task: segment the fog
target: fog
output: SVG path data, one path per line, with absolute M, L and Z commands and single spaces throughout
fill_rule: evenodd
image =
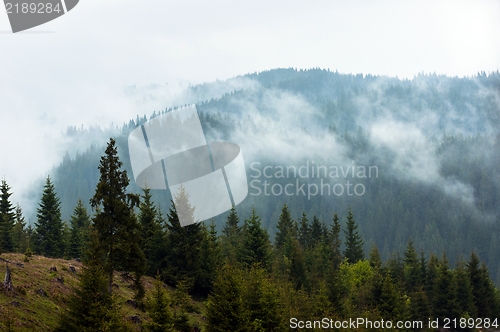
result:
M 284 1 L 254 1 L 250 2 L 216 1 L 209 4 L 190 1 L 150 1 L 147 6 L 138 0 L 110 1 L 85 0 L 63 17 L 25 32 L 12 35 L 6 14 L 0 12 L 0 114 L 2 150 L 0 161 L 0 173 L 12 188 L 14 204 L 19 202 L 24 209 L 34 209 L 25 202 L 24 195 L 36 179 L 46 177 L 53 165 L 59 165 L 66 150 L 73 154 L 102 139 L 96 130 L 87 141 L 76 141 L 64 134 L 68 126 L 105 128 L 119 126 L 131 119 L 170 107 L 217 97 L 230 91 L 257 87 L 255 83 L 237 78 L 225 84 L 218 83 L 194 91 L 188 87 L 205 82 L 213 82 L 278 67 L 312 68 L 317 67 L 335 69 L 345 73 L 368 73 L 411 78 L 420 72 L 465 76 L 481 71 L 498 70 L 500 55 L 500 24 L 497 20 L 500 6 L 497 1 L 429 1 L 407 4 L 396 1 L 364 1 L 353 3 L 337 1 L 314 1 L 305 3 Z M 271 148 L 279 155 L 302 155 L 310 152 L 337 153 L 344 157 L 343 146 L 333 137 L 314 127 L 321 113 L 300 97 L 277 91 L 268 91 L 265 102 L 278 114 L 272 121 L 252 111 L 251 101 L 243 100 L 245 110 L 270 133 L 287 132 L 283 136 L 243 131 L 234 140 L 240 142 L 247 150 Z M 375 139 L 400 153 L 409 153 L 379 133 L 384 130 L 382 121 L 374 125 Z M 417 155 L 412 169 L 424 162 L 432 169 L 432 160 Z M 427 134 L 421 125 L 409 131 L 419 137 Z M 432 157 L 432 151 L 421 145 L 425 157 Z

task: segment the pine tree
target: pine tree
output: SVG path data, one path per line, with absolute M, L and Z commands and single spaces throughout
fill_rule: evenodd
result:
M 112 292 L 113 274 L 114 270 L 124 270 L 134 272 L 135 276 L 134 282 L 136 291 L 136 298 L 141 298 L 143 294 L 141 279 L 145 269 L 145 261 L 144 254 L 140 247 L 140 239 L 139 226 L 132 209 L 139 204 L 139 196 L 134 194 L 127 194 L 126 189 L 129 184 L 129 179 L 125 170 L 121 170 L 122 163 L 119 159 L 114 139 L 110 139 L 105 151 L 105 155 L 101 157 L 99 166 L 100 176 L 94 195 L 89 202 L 97 212 L 93 219 L 93 226 L 95 230 L 97 250 L 101 252 L 102 264 L 108 276 L 108 292 Z
M 243 237 L 244 235 L 242 250 L 241 248 L 240 258 L 242 262 L 249 266 L 256 264 L 261 264 L 262 267 L 267 268 L 270 257 L 270 246 L 268 233 L 261 226 L 261 218 L 256 213 L 255 209 L 252 209 L 252 213 L 250 218 L 245 220 L 243 231 Z
M 62 257 L 64 251 L 63 228 L 63 223 L 61 218 L 60 201 L 56 194 L 55 188 L 50 179 L 50 177 L 47 177 L 43 192 L 37 213 L 37 222 L 35 222 L 35 244 L 36 252 L 47 257 Z
M 82 258 L 84 255 L 84 249 L 89 240 L 90 228 L 90 218 L 85 207 L 80 199 L 79 199 L 73 211 L 70 221 L 71 226 L 70 233 L 70 237 L 68 249 L 68 256 L 71 258 Z
M 163 288 L 163 284 L 157 275 L 157 277 L 154 283 L 154 287 L 152 291 L 152 295 L 148 307 L 148 312 L 151 322 L 146 325 L 146 330 L 152 332 L 158 332 L 173 331 L 173 316 L 172 311 L 170 307 L 170 300 L 168 296 L 167 291 Z
M 10 201 L 10 197 L 13 193 L 10 193 L 10 188 L 5 179 L 1 179 L 0 190 L 0 251 L 13 252 L 15 248 L 13 237 L 13 230 L 15 222 L 15 215 L 14 208 Z
M 347 230 L 344 230 L 345 236 L 345 243 L 346 247 L 344 253 L 345 257 L 349 263 L 355 263 L 364 258 L 363 245 L 363 241 L 357 230 L 358 226 L 355 221 L 351 210 L 349 210 L 346 224 Z

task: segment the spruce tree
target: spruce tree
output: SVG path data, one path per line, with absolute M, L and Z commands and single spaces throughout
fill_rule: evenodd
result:
M 268 233 L 261 226 L 261 218 L 256 213 L 255 209 L 252 209 L 252 213 L 249 219 L 246 219 L 244 224 L 243 235 L 244 236 L 242 249 L 240 254 L 241 262 L 245 263 L 247 266 L 251 266 L 255 264 L 259 264 L 263 267 L 267 269 L 270 257 L 270 246 Z
M 291 217 L 289 210 L 286 204 L 284 204 L 277 225 L 278 230 L 275 237 L 275 248 L 280 251 L 284 252 L 285 256 L 289 257 L 290 253 L 292 238 L 296 238 L 297 235 L 296 226 L 294 222 Z
M 227 260 L 233 264 L 237 263 L 237 254 L 240 250 L 242 234 L 242 228 L 239 224 L 239 218 L 236 211 L 235 207 L 233 206 L 230 211 L 223 229 L 222 234 L 221 248 L 222 254 Z
M 199 278 L 200 291 L 203 295 L 207 295 L 211 289 L 216 276 L 217 271 L 221 264 L 221 247 L 216 228 L 215 221 L 212 219 L 208 229 L 204 224 L 203 227 L 203 240 L 201 246 L 201 266 Z
M 382 267 L 382 263 L 380 255 L 378 248 L 376 244 L 373 244 L 372 248 L 370 252 L 369 257 L 370 266 L 372 266 L 376 271 L 380 271 Z
M 473 317 L 477 317 L 476 311 L 474 305 L 473 292 L 469 277 L 464 263 L 461 259 L 457 265 L 456 269 L 454 271 L 455 288 L 456 290 L 457 307 L 459 310 L 460 317 L 464 317 L 466 316 Z
M 239 218 L 236 211 L 235 206 L 232 206 L 226 222 L 222 231 L 223 235 L 228 238 L 239 233 L 241 229 L 239 225 Z
M 299 290 L 307 286 L 307 270 L 304 256 L 303 251 L 298 241 L 294 239 L 292 243 L 290 258 L 290 266 L 289 270 L 291 282 L 296 290 Z
M 73 211 L 70 221 L 71 226 L 68 253 L 69 258 L 82 258 L 84 255 L 84 251 L 85 247 L 89 240 L 90 230 L 90 218 L 85 207 L 80 199 L 79 199 Z
M 99 260 L 94 257 L 89 260 L 79 276 L 79 285 L 73 290 L 73 294 L 70 296 L 68 309 L 61 314 L 59 325 L 56 329 L 55 332 L 80 331 L 129 331 L 126 324 L 123 321 L 117 302 L 112 294 L 108 292 L 106 271 L 102 268 Z
M 206 306 L 207 324 L 207 331 L 212 332 L 223 332 L 232 331 L 239 332 L 248 331 L 249 314 L 247 310 L 244 297 L 245 291 L 244 282 L 240 272 L 236 268 L 225 267 L 220 270 L 214 283 L 214 288 L 208 298 Z
M 420 267 L 418 256 L 413 244 L 413 240 L 409 240 L 404 256 L 403 263 L 404 261 L 404 280 L 407 292 L 412 292 L 416 290 L 417 286 L 419 286 L 421 278 Z
M 159 270 L 163 258 L 165 253 L 165 238 L 160 220 L 158 219 L 159 213 L 153 204 L 150 189 L 143 189 L 142 201 L 139 206 L 139 220 L 141 228 L 141 240 L 147 266 L 146 273 L 151 276 L 155 274 L 157 270 Z
M 35 247 L 37 253 L 49 257 L 62 257 L 64 250 L 63 227 L 63 223 L 61 218 L 60 201 L 56 194 L 55 188 L 50 179 L 50 177 L 47 177 L 40 203 L 37 212 L 37 222 L 35 222 Z
M 254 266 L 250 270 L 246 275 L 245 280 L 245 301 L 249 316 L 250 325 L 249 327 L 251 331 L 287 331 L 282 310 L 283 305 L 280 300 L 277 288 L 269 278 L 263 268 Z M 295 238 L 294 242 L 298 241 Z
M 114 270 L 124 270 L 134 272 L 135 276 L 134 282 L 136 291 L 136 297 L 140 298 L 143 293 L 141 278 L 145 269 L 145 261 L 144 254 L 140 246 L 140 238 L 139 225 L 132 209 L 139 204 L 139 196 L 134 194 L 127 194 L 126 189 L 129 184 L 129 179 L 126 171 L 121 169 L 122 163 L 119 159 L 114 138 L 110 140 L 105 151 L 105 155 L 101 157 L 99 166 L 100 176 L 94 195 L 90 201 L 92 208 L 97 210 L 93 220 L 93 227 L 95 231 L 97 249 L 101 254 L 102 264 L 108 276 L 108 292 L 112 292 L 113 274 Z
M 28 236 L 25 219 L 23 215 L 21 207 L 18 204 L 15 209 L 15 222 L 14 227 L 12 231 L 13 233 L 12 235 L 14 243 L 14 251 L 20 253 L 24 253 L 28 246 Z
M 172 310 L 170 307 L 170 300 L 168 296 L 167 292 L 163 287 L 163 283 L 160 281 L 159 276 L 157 276 L 148 305 L 148 313 L 151 320 L 146 326 L 146 330 L 152 332 L 159 332 L 172 331 L 173 327 L 173 317 Z
M 431 253 L 427 266 L 426 286 L 425 288 L 429 302 L 432 306 L 432 302 L 434 298 L 436 289 L 435 284 L 438 277 L 439 271 L 439 266 L 440 264 L 439 259 L 435 254 Z
M 4 177 L 1 181 L 0 188 L 0 251 L 13 252 L 15 248 L 13 237 L 13 230 L 15 222 L 15 213 L 13 205 L 10 201 L 10 196 L 13 194 L 10 192 L 10 188 Z
M 449 268 L 446 256 L 445 254 L 438 267 L 438 273 L 434 283 L 434 295 L 432 299 L 433 305 L 433 316 L 441 320 L 447 317 L 459 317 L 460 313 L 457 306 L 455 284 L 453 280 L 453 275 Z
M 479 257 L 473 252 L 470 257 L 469 261 L 467 264 L 467 271 L 472 288 L 473 299 L 476 309 L 477 317 L 484 318 L 492 317 L 493 314 L 498 314 L 498 299 L 496 295 L 494 286 L 489 277 L 489 273 L 485 264 L 480 262 Z
M 305 249 L 310 247 L 310 234 L 311 232 L 309 222 L 307 216 L 305 212 L 303 212 L 302 215 L 300 222 L 299 233 L 299 241 L 303 248 Z
M 165 278 L 168 283 L 174 286 L 181 282 L 187 283 L 190 290 L 194 290 L 203 287 L 200 280 L 202 264 L 202 246 L 204 234 L 201 223 L 193 223 L 193 217 L 194 209 L 190 206 L 188 195 L 184 188 L 180 187 L 179 192 L 175 194 L 173 202 L 167 216 L 167 240 L 166 259 Z M 183 218 L 190 219 L 186 221 L 188 225 L 182 228 L 177 209 L 178 208 L 182 209 Z
M 397 320 L 401 318 L 404 312 L 404 304 L 402 301 L 402 295 L 396 283 L 391 279 L 390 275 L 386 274 L 386 275 L 382 277 L 381 287 L 379 301 L 377 308 L 381 313 L 384 318 L 393 320 L 393 321 Z
M 315 246 L 323 240 L 323 235 L 324 237 L 322 225 L 317 217 L 314 214 L 313 219 L 313 221 L 311 225 L 310 233 L 311 247 Z
M 332 268 L 335 270 L 338 270 L 342 261 L 342 256 L 340 248 L 341 244 L 340 234 L 341 228 L 340 221 L 336 212 L 333 217 L 333 221 L 330 233 L 330 260 L 332 264 Z
M 363 245 L 363 241 L 357 230 L 358 226 L 355 221 L 352 213 L 350 209 L 349 209 L 346 226 L 348 230 L 344 230 L 345 238 L 345 243 L 346 247 L 344 252 L 344 256 L 349 263 L 355 263 L 364 258 Z

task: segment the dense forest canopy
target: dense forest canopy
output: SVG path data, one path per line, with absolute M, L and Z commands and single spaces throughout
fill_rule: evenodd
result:
M 318 69 L 305 70 L 277 69 L 241 76 L 230 80 L 193 86 L 185 94 L 185 102 L 196 102 L 207 140 L 233 142 L 241 147 L 247 170 L 250 194 L 236 209 L 243 216 L 249 215 L 253 206 L 257 208 L 264 228 L 274 237 L 282 205 L 288 204 L 293 219 L 299 220 L 304 211 L 329 225 L 333 211 L 345 216 L 350 207 L 355 212 L 366 253 L 376 243 L 383 260 L 387 259 L 395 252 L 402 252 L 410 238 L 418 250 L 441 255 L 445 250 L 452 265 L 473 251 L 486 261 L 495 281 L 500 282 L 500 109 L 500 73 L 479 73 L 473 77 L 458 78 L 431 74 L 422 74 L 410 79 L 357 74 L 353 75 Z M 87 208 L 99 177 L 97 167 L 106 139 L 83 150 L 80 143 L 94 137 L 115 137 L 124 168 L 132 175 L 127 146 L 127 137 L 131 130 L 153 117 L 164 113 L 173 107 L 183 105 L 181 100 L 179 105 L 169 105 L 165 110 L 152 110 L 150 115 L 136 118 L 118 128 L 67 128 L 67 138 L 79 143 L 79 152 L 71 148 L 51 175 L 61 202 L 62 219 L 68 221 L 79 198 Z M 304 167 L 312 171 L 321 167 L 316 177 L 280 176 L 279 169 Z M 168 212 L 171 197 L 168 192 L 152 190 L 152 196 L 161 211 Z M 325 183 L 339 190 L 334 193 L 312 195 L 315 185 L 320 189 Z M 293 184 L 293 195 L 276 194 L 288 184 Z M 33 201 L 39 201 L 42 183 L 32 191 Z M 216 218 L 217 229 L 222 229 L 226 214 Z M 132 193 L 141 193 L 132 180 L 129 189 Z M 351 192 L 357 184 L 357 193 L 348 194 L 347 182 L 352 185 Z M 312 192 L 296 190 L 304 183 L 306 190 L 310 184 Z M 368 177 L 368 167 L 376 167 L 377 172 Z M 329 176 L 333 166 L 338 170 L 338 177 Z M 268 165 L 267 176 L 262 172 Z M 264 180 L 268 183 L 266 196 Z M 320 173 L 325 167 L 329 173 Z M 359 173 L 364 168 L 367 174 Z

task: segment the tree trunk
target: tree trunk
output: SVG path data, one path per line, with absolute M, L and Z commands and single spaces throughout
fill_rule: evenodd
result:
M 14 287 L 13 287 L 10 270 L 7 264 L 6 265 L 6 274 L 4 280 L 3 285 L 7 291 L 12 291 Z

